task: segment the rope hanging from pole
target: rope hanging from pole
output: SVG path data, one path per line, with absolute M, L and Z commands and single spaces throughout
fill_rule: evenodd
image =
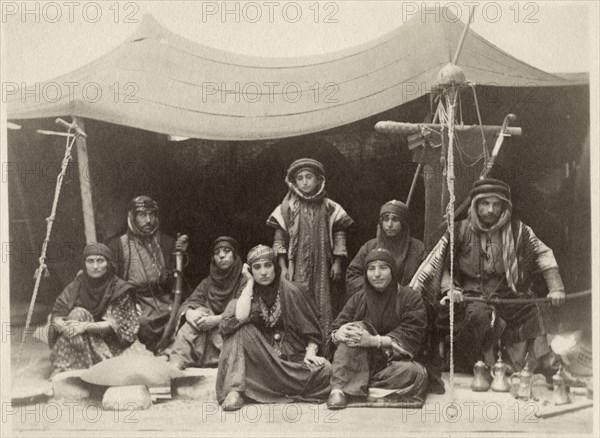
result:
M 46 218 L 47 225 L 46 234 L 39 259 L 39 265 L 35 272 L 36 278 L 35 284 L 27 315 L 25 327 L 21 337 L 17 360 L 17 371 L 20 367 L 23 349 L 27 333 L 30 327 L 33 312 L 42 276 L 47 277 L 49 274 L 46 263 L 46 255 L 52 229 L 56 216 L 56 212 L 57 208 L 63 181 L 69 163 L 72 159 L 71 151 L 76 139 L 78 135 L 87 136 L 74 124 L 69 124 L 60 118 L 55 122 L 68 128 L 65 151 L 61 167 L 61 171 L 57 177 L 55 191 L 52 208 L 50 216 Z
M 454 145 L 455 135 L 454 130 L 456 102 L 458 95 L 458 91 L 457 86 L 453 85 L 445 91 L 445 96 L 448 116 L 446 120 L 448 127 L 448 136 L 447 159 L 446 180 L 449 196 L 446 212 L 447 224 L 449 233 L 450 257 L 450 281 L 453 286 L 454 283 L 454 251 L 452 250 L 454 247 L 454 215 L 455 193 L 454 186 L 455 182 L 454 161 Z M 450 329 L 450 374 L 449 379 L 451 400 L 454 400 L 454 303 L 453 290 L 450 290 L 450 297 L 449 321 Z

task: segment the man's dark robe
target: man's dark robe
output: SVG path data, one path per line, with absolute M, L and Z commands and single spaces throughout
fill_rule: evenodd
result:
M 456 362 L 460 368 L 470 370 L 477 360 L 484 359 L 483 352 L 501 340 L 515 366 L 519 369 L 524 365 L 524 358 L 527 352 L 521 344 L 532 351 L 532 360 L 550 352 L 545 337 L 546 333 L 539 305 L 531 304 L 514 304 L 494 306 L 477 302 L 466 302 L 455 306 L 455 332 Z M 461 288 L 466 281 L 471 286 L 463 291 L 466 296 L 475 296 L 487 298 L 528 298 L 547 294 L 546 285 L 543 280 L 550 281 L 550 274 L 559 273 L 552 251 L 537 238 L 530 227 L 517 220 L 511 221 L 518 272 L 515 292 L 508 287 L 504 273 L 493 275 L 481 271 L 480 264 L 469 263 L 470 260 L 479 260 L 482 255 L 479 237 L 470 229 L 468 219 L 455 223 L 455 239 L 454 246 L 455 260 L 454 283 Z M 443 333 L 449 329 L 449 308 L 438 304 L 449 283 L 445 285 L 444 271 L 449 268 L 449 232 L 447 231 L 413 277 L 410 286 L 420 292 L 431 309 L 436 309 L 436 325 Z M 492 362 L 494 357 L 487 357 L 486 362 Z M 461 266 L 461 260 L 468 261 Z
M 142 252 L 150 243 L 150 238 L 136 236 L 129 232 L 124 235 L 108 241 L 107 244 L 115 258 L 118 276 L 131 284 L 134 288 L 133 292 L 141 313 L 139 318 L 140 326 L 138 337 L 151 351 L 156 351 L 159 343 L 169 319 L 172 308 L 173 300 L 172 292 L 173 280 L 171 273 L 175 266 L 175 259 L 173 254 L 175 250 L 175 239 L 158 231 L 155 235 L 155 240 L 158 244 L 157 249 L 161 254 L 157 259 L 158 263 L 156 267 L 135 262 L 136 252 L 139 248 Z M 153 269 L 160 271 L 160 275 L 156 275 L 153 281 L 133 281 L 134 271 L 139 273 L 154 272 Z

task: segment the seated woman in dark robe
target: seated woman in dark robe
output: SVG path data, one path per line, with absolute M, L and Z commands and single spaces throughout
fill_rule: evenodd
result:
M 134 302 L 131 293 L 133 287 L 116 276 L 110 249 L 101 243 L 89 243 L 83 251 L 85 271 L 80 271 L 75 278 L 57 298 L 52 311 L 49 338 L 49 344 L 51 348 L 51 359 L 54 369 L 53 374 L 69 370 L 86 369 L 99 362 L 122 354 L 127 350 L 133 353 L 150 354 L 137 339 L 139 324 Z
M 192 366 L 199 367 L 212 367 L 217 366 L 223 341 L 219 331 L 219 325 L 222 319 L 222 314 L 230 300 L 238 296 L 246 282 L 245 278 L 242 274 L 242 267 L 243 263 L 238 253 L 238 243 L 230 237 L 223 236 L 216 239 L 212 246 L 212 255 L 210 267 L 210 275 L 199 284 L 191 295 L 181 306 L 178 311 L 179 328 L 174 343 L 162 353 L 167 356 L 172 364 L 181 369 Z
M 280 268 L 275 261 L 275 252 L 268 246 L 258 245 L 249 252 L 246 265 L 242 271 L 248 281 L 239 298 L 230 302 L 224 313 L 220 328 L 224 341 L 219 363 L 216 388 L 217 398 L 223 410 L 238 410 L 244 405 L 244 397 L 262 403 L 279 403 L 297 400 L 324 400 L 329 393 L 330 364 L 325 358 L 318 356 L 322 335 L 313 303 L 307 294 L 282 277 Z
M 347 404 L 347 396 L 368 396 L 368 387 L 392 389 L 394 398 L 405 396 L 423 400 L 427 386 L 427 372 L 424 366 L 414 360 L 419 354 L 425 333 L 427 317 L 426 310 L 420 295 L 408 287 L 400 286 L 393 274 L 394 258 L 389 251 L 382 249 L 373 249 L 365 258 L 366 271 L 363 289 L 351 297 L 332 325 L 334 329 L 329 337 L 336 348 L 332 364 L 331 391 L 327 404 L 329 409 L 344 409 Z

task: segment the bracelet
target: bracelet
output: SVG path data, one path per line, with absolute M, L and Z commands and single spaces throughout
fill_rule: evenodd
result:
M 380 335 L 377 335 L 378 344 L 377 348 L 380 349 L 382 348 L 382 339 Z
M 334 329 L 336 330 L 333 330 L 330 336 L 332 341 L 335 342 L 337 342 L 337 340 L 335 336 L 338 331 L 338 329 Z

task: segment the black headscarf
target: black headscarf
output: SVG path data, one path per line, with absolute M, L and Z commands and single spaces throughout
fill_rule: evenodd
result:
M 232 265 L 229 269 L 225 270 L 220 269 L 214 262 L 214 257 L 211 257 L 210 270 L 210 274 L 206 281 L 204 287 L 206 291 L 206 296 L 210 304 L 210 307 L 215 314 L 221 314 L 231 299 L 234 292 L 239 288 L 240 282 L 243 278 L 241 274 L 243 264 L 238 252 L 238 243 L 233 239 L 227 236 L 223 236 L 216 239 L 212 245 L 213 251 L 213 256 L 215 250 L 221 247 L 226 247 L 232 250 L 234 257 L 234 261 Z
M 115 274 L 114 265 L 111 252 L 105 245 L 98 243 L 89 243 L 84 250 L 84 266 L 85 264 L 85 258 L 90 255 L 99 255 L 107 258 L 108 266 L 106 273 L 101 278 L 93 278 L 88 275 L 85 266 L 83 270 L 79 272 L 75 278 L 64 290 L 57 298 L 52 310 L 52 317 L 61 317 L 66 318 L 75 307 L 80 307 L 84 308 L 90 312 L 96 321 L 101 319 L 109 305 L 131 290 L 132 286 L 120 279 Z M 53 339 L 49 339 L 49 343 L 53 344 Z
M 380 248 L 376 248 L 369 252 L 365 260 L 364 287 L 364 302 L 366 309 L 364 320 L 370 322 L 379 333 L 385 333 L 396 327 L 396 301 L 398 293 L 398 281 L 394 273 L 394 258 L 388 250 Z M 375 261 L 382 261 L 390 267 L 392 278 L 387 287 L 382 291 L 377 291 L 370 283 L 367 277 L 368 265 Z

